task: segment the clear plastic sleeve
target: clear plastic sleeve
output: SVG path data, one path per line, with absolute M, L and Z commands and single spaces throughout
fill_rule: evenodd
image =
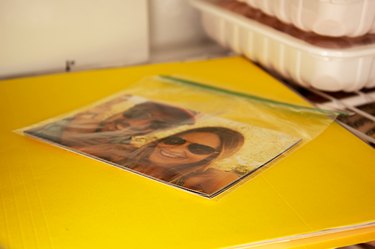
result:
M 88 107 L 18 130 L 24 134 L 81 154 L 100 160 L 115 166 L 182 189 L 210 198 L 221 193 L 293 148 L 298 148 L 312 140 L 328 127 L 336 117 L 336 113 L 308 107 L 299 106 L 220 88 L 190 80 L 168 76 L 153 76 L 136 83 L 120 93 L 100 101 Z

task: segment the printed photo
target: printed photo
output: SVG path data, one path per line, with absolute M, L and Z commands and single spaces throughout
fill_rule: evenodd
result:
M 120 95 L 81 111 L 60 118 L 34 125 L 23 130 L 25 134 L 105 162 L 118 167 L 206 197 L 213 197 L 275 158 L 299 142 L 298 138 L 283 133 L 198 112 L 184 108 L 143 98 L 138 96 Z

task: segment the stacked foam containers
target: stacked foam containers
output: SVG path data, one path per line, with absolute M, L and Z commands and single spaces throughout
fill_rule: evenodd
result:
M 288 79 L 303 86 L 316 88 L 327 91 L 354 91 L 366 88 L 375 87 L 375 0 L 192 0 L 192 4 L 201 10 L 204 28 L 211 37 L 224 46 L 228 47 Z

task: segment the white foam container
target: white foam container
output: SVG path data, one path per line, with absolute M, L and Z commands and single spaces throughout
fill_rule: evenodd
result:
M 328 91 L 355 91 L 365 87 L 375 87 L 375 44 L 366 45 L 342 49 L 329 49 L 316 46 L 308 43 L 250 19 L 218 6 L 215 4 L 216 0 L 191 0 L 191 3 L 202 12 L 202 19 L 204 28 L 211 37 L 223 46 L 228 47 L 240 54 L 244 55 L 250 59 L 261 64 L 267 68 L 276 71 L 284 77 L 306 87 L 311 86 L 318 89 Z
M 305 31 L 311 31 L 321 35 L 336 37 L 343 36 L 355 37 L 363 35 L 367 33 L 375 33 L 375 0 L 239 0 L 237 1 L 245 2 L 252 7 L 256 8 L 271 16 L 274 16 L 284 23 L 291 24 Z

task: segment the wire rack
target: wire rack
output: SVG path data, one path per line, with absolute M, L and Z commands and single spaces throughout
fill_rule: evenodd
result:
M 337 119 L 338 123 L 349 130 L 374 148 L 375 148 L 375 87 L 354 92 L 327 92 L 309 88 L 304 88 L 287 81 L 283 81 L 287 86 L 311 103 L 320 108 L 339 111 L 344 111 L 348 113 L 348 115 L 339 115 Z

